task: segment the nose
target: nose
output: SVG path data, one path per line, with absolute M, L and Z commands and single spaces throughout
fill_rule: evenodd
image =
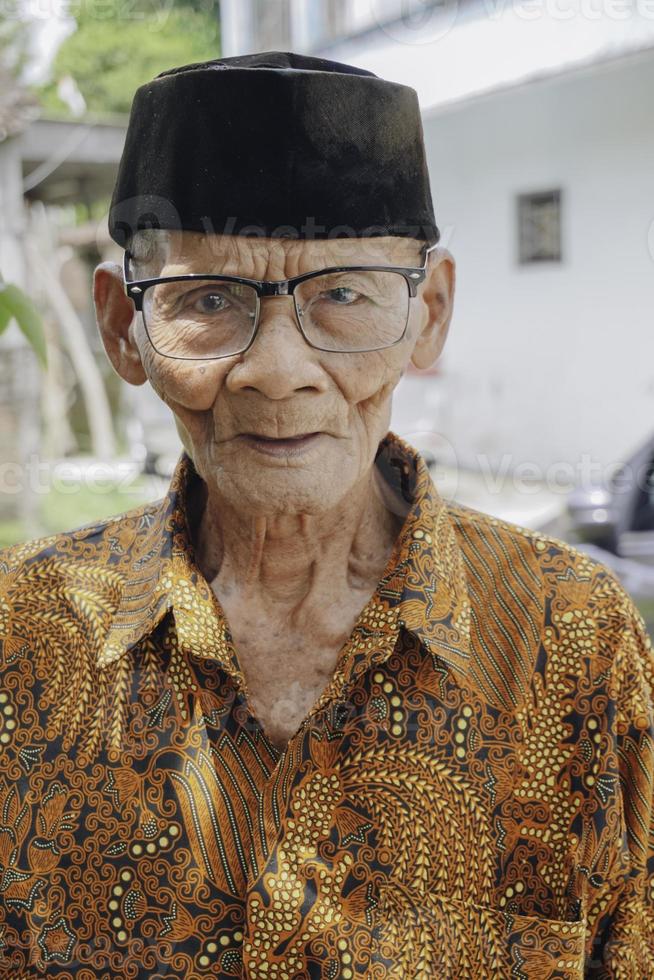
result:
M 233 367 L 226 380 L 230 390 L 235 391 L 248 389 L 257 391 L 269 398 L 276 400 L 288 398 L 299 391 L 322 391 L 326 389 L 328 380 L 319 362 L 319 353 L 306 342 L 299 328 L 292 295 L 264 297 L 260 299 L 259 323 L 254 342 Z

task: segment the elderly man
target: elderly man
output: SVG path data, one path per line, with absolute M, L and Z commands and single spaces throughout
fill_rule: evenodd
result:
M 289 54 L 272 53 L 174 68 L 137 91 L 110 215 L 110 233 L 125 249 L 124 268 L 105 262 L 96 269 L 94 289 L 99 328 L 112 366 L 130 384 L 149 382 L 174 414 L 184 448 L 165 499 L 118 517 L 4 551 L 0 603 L 0 975 L 4 977 L 303 978 L 642 978 L 654 976 L 653 715 L 654 656 L 641 617 L 610 571 L 557 540 L 441 499 L 419 454 L 388 430 L 393 389 L 409 364 L 428 368 L 442 350 L 452 314 L 455 260 L 437 241 L 415 92 L 350 66 Z

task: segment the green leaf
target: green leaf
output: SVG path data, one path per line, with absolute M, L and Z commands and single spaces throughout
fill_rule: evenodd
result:
M 42 367 L 46 367 L 47 363 L 46 342 L 41 319 L 35 307 L 29 298 L 15 285 L 1 283 L 0 288 L 0 332 L 5 329 L 12 318 L 16 320 L 19 327 L 34 351 Z
M 6 288 L 4 284 L 0 283 L 0 334 L 2 334 L 6 329 L 11 321 L 13 315 L 9 304 L 4 297 L 4 292 Z

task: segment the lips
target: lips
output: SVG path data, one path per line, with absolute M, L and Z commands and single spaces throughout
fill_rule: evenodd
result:
M 252 433 L 245 433 L 240 436 L 241 441 L 253 449 L 268 456 L 285 457 L 283 458 L 298 457 L 310 451 L 320 439 L 323 433 L 314 431 L 306 433 L 282 437 L 274 437 Z
M 297 435 L 278 437 L 268 436 L 256 433 L 244 433 L 249 438 L 273 443 L 280 442 L 284 442 L 299 441 L 318 434 L 317 432 L 308 432 Z

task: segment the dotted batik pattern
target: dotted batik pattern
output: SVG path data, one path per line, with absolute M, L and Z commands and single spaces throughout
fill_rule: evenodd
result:
M 181 456 L 166 499 L 101 523 L 6 550 L 0 554 L 0 972 L 1 978 L 254 978 L 521 980 L 654 977 L 653 707 L 654 655 L 640 615 L 612 573 L 563 542 L 441 499 L 420 456 L 390 432 L 380 447 L 377 465 L 405 504 L 405 522 L 383 577 L 334 665 L 334 675 L 282 753 L 270 742 L 251 709 L 248 688 L 223 612 L 195 562 L 186 522 L 187 489 L 197 477 L 188 456 Z

